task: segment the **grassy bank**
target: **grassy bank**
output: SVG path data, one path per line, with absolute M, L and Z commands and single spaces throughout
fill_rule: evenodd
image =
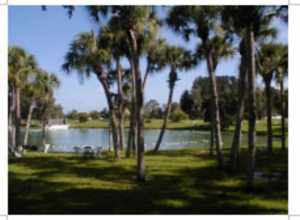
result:
M 208 130 L 210 129 L 210 125 L 209 123 L 202 120 L 184 120 L 179 122 L 175 122 L 169 121 L 167 127 L 169 129 L 191 129 L 204 130 Z M 93 120 L 82 123 L 75 121 L 69 121 L 71 127 L 74 128 L 107 128 L 108 126 L 108 121 L 104 120 Z M 162 120 L 160 119 L 153 119 L 149 121 L 145 121 L 145 128 L 148 129 L 160 129 L 162 125 Z M 256 132 L 257 130 L 257 135 L 266 135 L 267 133 L 267 124 L 266 120 L 258 120 L 257 123 Z M 280 120 L 273 120 L 273 135 L 279 137 L 281 133 L 281 129 Z M 245 121 L 243 123 L 242 130 L 245 134 L 248 130 L 248 123 L 249 122 Z M 234 131 L 234 125 L 232 125 L 228 127 L 230 128 L 225 129 L 225 131 Z M 128 120 L 125 124 L 125 128 L 129 126 Z
M 10 160 L 9 169 L 9 214 L 45 214 L 49 213 L 56 214 L 88 214 L 155 213 L 219 214 L 223 213 L 232 214 L 244 213 L 259 214 L 287 214 L 287 153 L 276 148 L 273 155 L 269 156 L 260 148 L 257 153 L 257 170 L 269 174 L 275 172 L 279 172 L 283 175 L 277 180 L 256 180 L 256 192 L 252 194 L 247 193 L 244 189 L 246 150 L 243 149 L 237 174 L 219 171 L 216 167 L 215 158 L 208 155 L 205 149 L 190 149 L 160 152 L 157 156 L 147 152 L 145 157 L 147 178 L 146 183 L 138 183 L 135 179 L 135 171 L 136 163 L 135 159 L 123 159 L 119 161 L 114 161 L 108 152 L 102 159 L 84 160 L 74 154 L 52 153 L 46 155 L 41 153 L 28 153 L 24 158 Z M 276 143 L 275 147 L 280 144 Z

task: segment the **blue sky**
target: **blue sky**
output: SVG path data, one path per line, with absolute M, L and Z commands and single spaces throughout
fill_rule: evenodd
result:
M 69 19 L 64 9 L 60 6 L 56 7 L 52 6 L 47 8 L 47 11 L 42 11 L 40 6 L 9 6 L 9 45 L 17 45 L 22 47 L 35 56 L 41 68 L 56 74 L 61 82 L 60 88 L 55 91 L 55 95 L 57 102 L 63 106 L 65 113 L 74 109 L 81 111 L 99 110 L 106 106 L 106 102 L 103 91 L 98 81 L 94 76 L 81 82 L 75 72 L 69 75 L 62 71 L 61 66 L 64 61 L 64 56 L 68 49 L 70 43 L 78 33 L 98 28 L 89 18 L 85 9 L 81 7 L 77 7 L 73 17 Z M 145 102 L 154 98 L 162 104 L 166 102 L 168 93 L 167 81 L 168 73 L 167 69 L 150 77 L 145 92 Z M 196 77 L 208 75 L 204 64 L 201 64 L 194 69 L 187 72 L 179 72 L 180 79 L 177 83 L 174 94 L 174 101 L 179 101 L 180 97 L 184 90 L 190 89 Z M 188 43 L 165 27 L 160 31 L 160 35 L 166 38 L 170 44 L 185 46 L 186 48 L 193 49 L 198 40 L 194 38 Z M 237 56 L 232 59 L 220 63 L 216 71 L 217 75 L 236 75 L 239 61 Z M 274 23 L 279 29 L 278 41 L 287 43 L 287 27 L 279 21 Z M 141 64 L 144 70 L 145 64 L 144 59 Z M 163 17 L 163 11 L 159 12 Z

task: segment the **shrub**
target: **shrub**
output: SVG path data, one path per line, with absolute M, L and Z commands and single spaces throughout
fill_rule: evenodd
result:
M 170 120 L 174 122 L 178 122 L 183 120 L 187 120 L 188 119 L 188 115 L 181 110 L 176 110 L 172 112 L 171 112 L 170 116 Z
M 88 121 L 89 117 L 90 116 L 86 113 L 79 113 L 79 122 L 82 123 Z

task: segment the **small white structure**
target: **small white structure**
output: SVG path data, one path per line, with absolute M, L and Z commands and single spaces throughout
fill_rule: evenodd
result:
M 45 144 L 44 147 L 44 153 L 48 153 L 48 152 L 50 148 L 50 144 Z
M 69 129 L 69 126 L 71 125 L 65 124 L 59 124 L 61 125 L 57 124 L 58 125 L 53 124 L 55 125 L 50 125 L 46 126 L 46 129 L 49 130 L 64 130 Z
M 49 120 L 47 126 L 46 124 L 46 129 L 49 130 L 64 130 L 69 129 L 69 127 L 70 125 L 66 123 L 66 120 L 62 118 L 57 118 L 59 119 L 51 119 Z

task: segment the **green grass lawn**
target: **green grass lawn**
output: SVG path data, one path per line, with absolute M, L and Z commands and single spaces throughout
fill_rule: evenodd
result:
M 11 159 L 9 163 L 9 214 L 131 214 L 215 214 L 287 214 L 288 204 L 287 175 L 288 171 L 287 162 L 287 151 L 281 151 L 278 147 L 279 143 L 276 142 L 273 155 L 267 155 L 263 149 L 259 148 L 257 152 L 257 170 L 266 173 L 280 172 L 282 176 L 275 180 L 256 180 L 256 193 L 248 193 L 244 190 L 246 159 L 246 149 L 242 150 L 239 170 L 235 175 L 228 172 L 222 172 L 216 168 L 215 158 L 208 155 L 206 149 L 188 149 L 172 151 L 163 151 L 156 155 L 147 152 L 145 158 L 147 179 L 146 183 L 139 183 L 135 180 L 136 160 L 132 158 L 114 161 L 111 154 L 106 153 L 102 159 L 85 160 L 73 154 L 61 153 L 27 153 L 25 157 L 18 159 Z
M 168 124 L 167 128 L 170 129 L 186 129 L 199 128 L 199 126 L 207 127 L 209 123 L 207 123 L 202 120 L 184 120 L 179 122 L 175 122 L 169 121 Z M 68 122 L 72 128 L 107 128 L 108 126 L 108 121 L 106 120 L 90 120 L 90 121 L 79 123 L 81 122 L 75 121 L 68 121 Z M 145 120 L 145 121 L 144 125 L 146 129 L 160 129 L 162 125 L 162 120 L 160 119 L 152 119 L 149 121 Z M 129 121 L 125 121 L 125 127 L 129 127 Z
M 169 121 L 167 127 L 169 129 L 192 129 L 205 130 L 209 130 L 210 126 L 210 124 L 209 123 L 202 120 L 182 120 L 184 121 L 175 122 Z M 108 126 L 108 121 L 106 120 L 92 120 L 85 122 L 81 123 L 77 121 L 68 121 L 68 122 L 72 128 L 107 128 Z M 144 125 L 146 129 L 160 129 L 162 125 L 162 120 L 160 119 L 152 119 L 149 121 L 145 120 L 145 121 Z M 267 133 L 267 124 L 266 120 L 258 120 L 256 126 L 257 126 L 256 130 L 258 135 L 266 135 Z M 273 120 L 273 132 L 274 136 L 280 136 L 280 132 L 281 132 L 280 128 L 281 124 L 280 125 L 280 120 Z M 242 132 L 247 132 L 248 128 L 248 124 L 247 120 L 243 120 Z M 234 131 L 234 125 L 230 125 L 226 130 L 227 131 Z M 126 120 L 125 127 L 129 127 L 129 122 L 127 121 Z M 286 127 L 287 129 L 287 124 Z

